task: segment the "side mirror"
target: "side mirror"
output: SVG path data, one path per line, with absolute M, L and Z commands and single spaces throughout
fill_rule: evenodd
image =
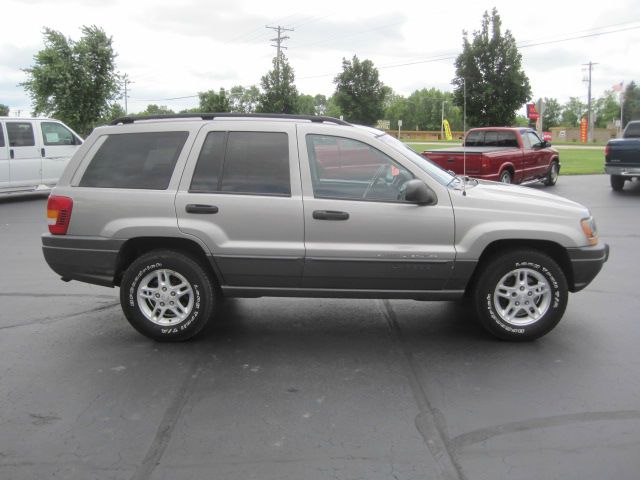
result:
M 413 179 L 408 181 L 404 184 L 405 194 L 405 199 L 407 202 L 414 203 L 418 205 L 433 205 L 437 203 L 437 198 L 434 192 L 422 181 L 418 179 Z

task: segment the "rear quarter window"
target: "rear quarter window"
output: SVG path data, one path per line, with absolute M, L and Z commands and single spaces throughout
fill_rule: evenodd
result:
M 91 160 L 79 184 L 82 187 L 143 189 L 162 190 L 167 189 L 177 160 L 188 136 L 188 132 L 160 132 L 119 134 L 109 135 Z

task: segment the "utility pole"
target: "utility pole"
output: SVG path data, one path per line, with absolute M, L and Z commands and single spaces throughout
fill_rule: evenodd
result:
M 125 115 L 128 114 L 128 88 L 129 84 L 133 83 L 129 78 L 127 74 L 124 74 L 123 78 L 124 90 L 124 103 Z
M 287 47 L 283 46 L 282 43 L 291 37 L 282 34 L 285 32 L 291 32 L 295 29 L 290 29 L 283 27 L 279 25 L 275 27 L 267 25 L 266 28 L 271 29 L 277 32 L 277 37 L 269 40 L 277 43 L 270 45 L 277 48 L 276 66 L 276 70 L 278 73 L 278 79 L 279 75 L 280 59 L 281 49 L 286 49 Z
M 593 129 L 592 102 L 591 92 L 592 80 L 592 72 L 593 66 L 598 64 L 591 62 L 582 65 L 588 68 L 588 79 L 583 80 L 588 82 L 588 99 L 587 122 L 587 142 L 591 143 L 593 139 Z

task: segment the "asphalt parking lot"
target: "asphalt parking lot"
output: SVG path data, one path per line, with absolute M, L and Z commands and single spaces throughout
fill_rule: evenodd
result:
M 640 297 L 637 290 L 640 267 L 640 183 L 628 184 L 622 193 L 611 192 L 607 175 L 563 177 L 549 190 L 590 206 L 599 224 L 601 239 L 611 245 L 611 258 L 595 281 L 583 292 L 571 295 L 565 317 L 554 331 L 534 343 L 512 344 L 493 340 L 458 304 L 445 302 L 297 299 L 230 299 L 218 308 L 222 317 L 197 340 L 181 344 L 159 344 L 142 337 L 129 326 L 120 310 L 116 290 L 59 280 L 42 259 L 39 235 L 46 230 L 44 197 L 0 200 L 0 354 L 0 479 L 306 479 L 582 479 L 638 479 L 640 466 Z

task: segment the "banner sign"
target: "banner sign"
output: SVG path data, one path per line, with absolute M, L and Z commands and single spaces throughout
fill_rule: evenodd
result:
M 588 126 L 586 117 L 583 117 L 580 123 L 580 141 L 583 143 L 587 143 Z
M 445 138 L 447 141 L 451 141 L 452 139 L 452 135 L 450 127 L 450 125 L 447 119 L 446 118 L 443 122 L 444 126 Z
M 543 140 L 551 142 L 552 140 L 552 132 L 548 131 L 547 132 L 543 132 Z

